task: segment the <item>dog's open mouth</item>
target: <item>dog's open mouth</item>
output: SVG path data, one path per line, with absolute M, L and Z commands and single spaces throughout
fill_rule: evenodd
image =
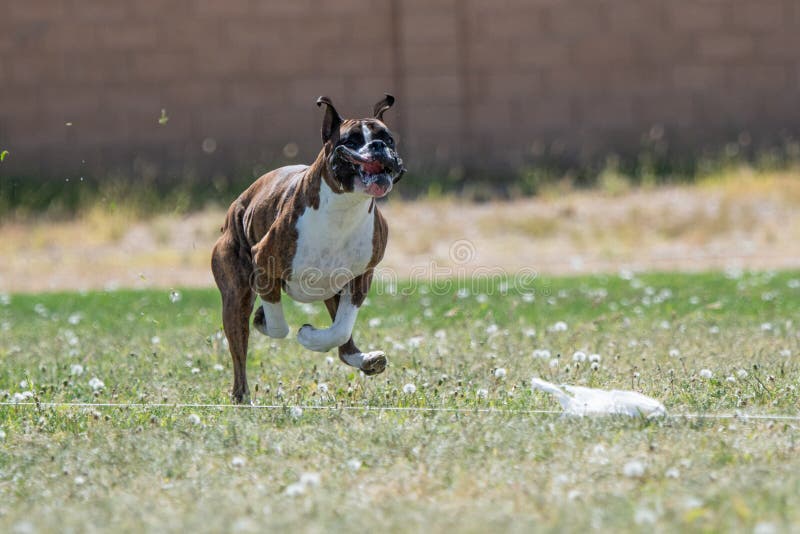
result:
M 380 197 L 384 196 L 390 188 L 392 183 L 392 177 L 391 170 L 384 165 L 381 161 L 369 155 L 363 154 L 342 146 L 337 149 L 358 169 L 359 178 L 364 186 L 364 191 L 371 196 Z

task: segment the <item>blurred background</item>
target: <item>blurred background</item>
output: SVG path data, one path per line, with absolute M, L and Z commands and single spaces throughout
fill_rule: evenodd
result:
M 661 256 L 688 260 L 666 266 L 683 268 L 721 266 L 729 258 L 748 254 L 743 265 L 795 265 L 796 163 L 800 159 L 800 5 L 795 0 L 9 0 L 0 18 L 0 217 L 6 242 L 0 250 L 8 257 L 25 256 L 17 272 L 8 267 L 0 274 L 0 288 L 61 287 L 64 283 L 93 286 L 119 279 L 125 286 L 159 276 L 133 276 L 131 272 L 82 277 L 80 282 L 54 281 L 56 264 L 68 281 L 80 276 L 68 269 L 66 242 L 107 247 L 74 254 L 77 268 L 95 251 L 95 265 L 119 252 L 115 265 L 129 264 L 134 252 L 145 267 L 159 264 L 132 246 L 149 243 L 165 271 L 181 262 L 196 267 L 196 274 L 179 273 L 162 283 L 207 283 L 204 261 L 222 216 L 220 213 L 254 178 L 281 164 L 312 161 L 320 148 L 321 111 L 313 104 L 321 93 L 332 98 L 343 117 L 365 117 L 386 91 L 398 98 L 386 121 L 400 139 L 400 148 L 410 171 L 386 207 L 415 220 L 429 220 L 433 230 L 451 219 L 454 232 L 471 216 L 469 209 L 489 209 L 486 223 L 472 230 L 474 236 L 487 233 L 487 244 L 479 252 L 515 235 L 514 252 L 485 253 L 483 261 L 514 265 L 567 265 L 571 270 L 612 269 L 654 249 L 639 236 L 615 238 L 626 229 L 653 226 L 656 239 L 694 249 L 659 249 Z M 442 234 L 442 243 L 431 237 L 408 239 L 410 248 L 395 263 L 406 266 L 412 258 L 446 257 L 446 240 L 472 236 Z M 48 282 L 24 282 L 25 273 L 37 272 L 32 252 L 22 254 L 21 246 L 42 251 L 41 267 L 50 265 Z M 648 189 L 664 184 L 718 183 L 702 190 Z M 604 230 L 610 243 L 603 250 L 585 249 L 605 240 L 593 228 L 605 228 L 619 211 L 618 225 Z M 553 238 L 551 257 L 527 256 L 518 249 L 545 248 Z M 48 225 L 32 238 L 32 221 Z M 696 251 L 721 235 L 728 241 Z M 176 247 L 190 243 L 195 247 L 173 256 Z M 697 253 L 717 260 L 696 264 Z M 492 209 L 469 204 L 474 201 L 490 201 Z

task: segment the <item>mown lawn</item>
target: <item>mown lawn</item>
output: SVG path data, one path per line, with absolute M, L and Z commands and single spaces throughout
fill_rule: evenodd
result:
M 275 341 L 253 334 L 248 371 L 255 403 L 281 405 L 279 409 L 0 406 L 0 531 L 313 531 L 365 530 L 382 524 L 388 531 L 557 531 L 585 529 L 789 532 L 800 528 L 800 422 L 746 419 L 676 418 L 654 421 L 615 418 L 577 419 L 518 411 L 559 408 L 551 398 L 529 389 L 530 377 L 596 387 L 634 389 L 662 400 L 670 413 L 800 414 L 800 273 L 725 273 L 699 275 L 657 274 L 527 280 L 522 288 L 504 281 L 467 281 L 463 287 L 376 287 L 356 326 L 361 349 L 385 349 L 391 363 L 385 374 L 369 379 L 326 355 L 307 352 L 292 339 Z M 118 292 L 0 295 L 0 391 L 6 402 L 227 403 L 232 370 L 220 328 L 219 295 L 211 290 Z M 285 303 L 290 326 L 328 323 L 324 307 Z M 452 407 L 465 410 L 434 412 L 312 409 L 316 406 Z M 488 406 L 509 412 L 474 412 Z

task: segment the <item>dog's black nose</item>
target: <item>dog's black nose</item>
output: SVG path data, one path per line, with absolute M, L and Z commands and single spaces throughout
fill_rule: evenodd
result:
M 385 142 L 381 140 L 372 140 L 367 146 L 368 149 L 373 152 L 378 152 L 383 150 L 387 147 L 386 146 Z

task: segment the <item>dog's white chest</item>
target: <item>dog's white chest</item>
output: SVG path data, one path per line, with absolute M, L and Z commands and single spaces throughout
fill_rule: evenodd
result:
M 354 202 L 343 195 L 335 195 L 323 181 L 321 188 L 319 209 L 307 208 L 297 221 L 298 239 L 294 258 L 292 262 L 292 274 L 290 280 L 286 281 L 284 288 L 289 296 L 300 302 L 310 302 L 324 300 L 335 295 L 351 280 L 365 271 L 373 253 L 374 215 L 369 209 L 369 201 Z

